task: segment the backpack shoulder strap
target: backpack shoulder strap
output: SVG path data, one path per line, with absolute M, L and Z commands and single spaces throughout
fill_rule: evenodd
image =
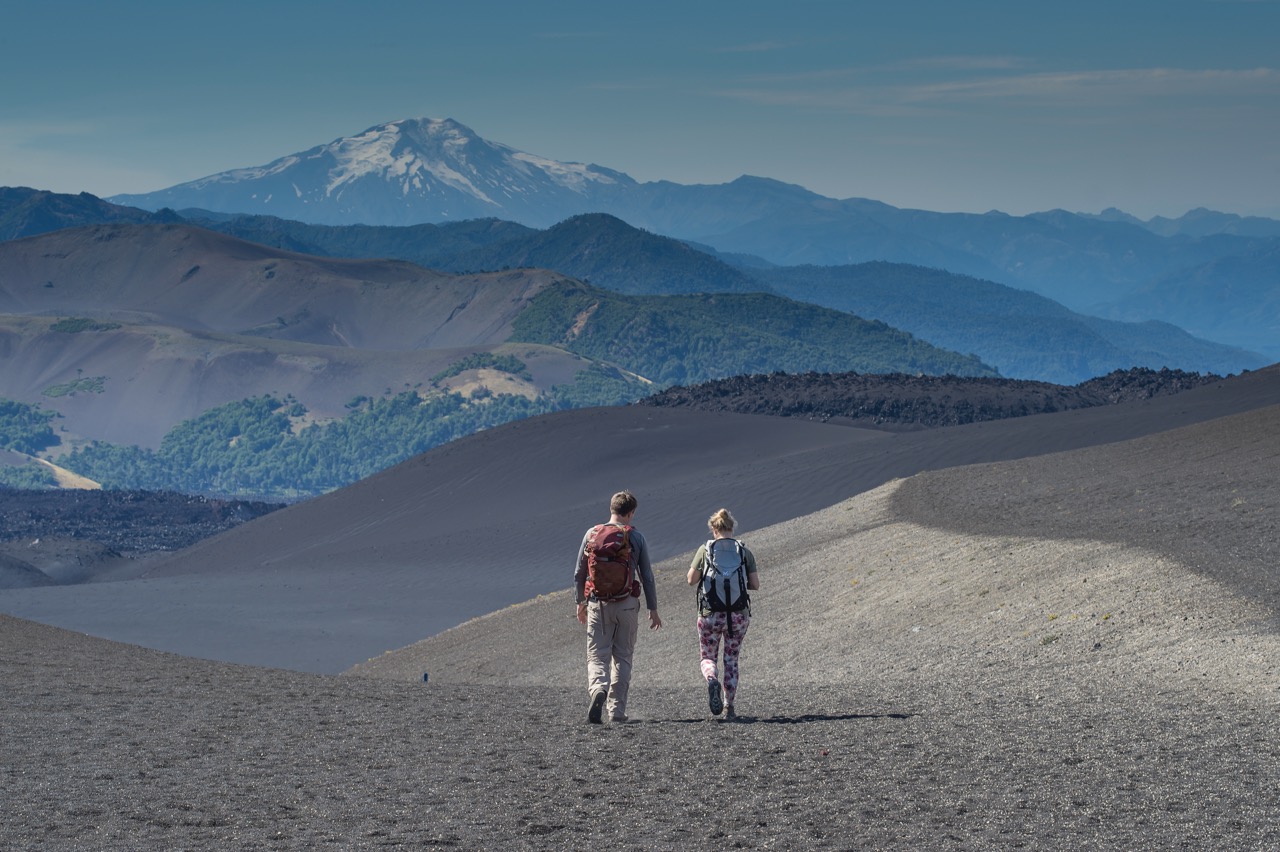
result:
M 705 596 L 705 588 L 708 577 L 715 571 L 712 559 L 712 546 L 713 542 L 709 540 L 703 547 L 703 561 L 700 570 L 700 574 L 699 581 L 697 585 L 697 592 L 699 600 L 699 605 L 702 606 Z

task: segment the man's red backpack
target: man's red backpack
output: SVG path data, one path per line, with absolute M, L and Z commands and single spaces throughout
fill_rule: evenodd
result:
M 630 538 L 632 527 L 624 525 L 601 524 L 592 528 L 587 542 L 586 551 L 588 578 L 585 594 L 604 601 L 623 600 L 632 593 L 632 573 Z

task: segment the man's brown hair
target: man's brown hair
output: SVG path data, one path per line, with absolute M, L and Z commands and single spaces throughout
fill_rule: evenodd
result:
M 638 504 L 636 497 L 631 492 L 623 490 L 613 495 L 610 502 L 610 509 L 612 513 L 620 517 L 624 517 L 634 512 Z

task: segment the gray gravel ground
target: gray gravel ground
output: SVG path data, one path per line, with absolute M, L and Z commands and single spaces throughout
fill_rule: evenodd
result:
M 1273 627 L 1280 406 L 1132 442 L 1031 460 L 936 472 L 898 480 L 812 515 L 742 534 L 760 558 L 762 581 L 744 654 L 736 724 L 709 720 L 697 671 L 691 596 L 682 579 L 686 556 L 656 566 L 667 626 L 640 638 L 628 725 L 587 725 L 583 641 L 567 591 L 538 597 L 331 676 L 231 665 L 166 654 L 0 616 L 0 849 L 592 848 L 981 849 L 1280 849 L 1280 737 L 1275 728 L 1280 641 Z
M 1239 695 L 1206 700 L 1174 688 L 1160 693 L 1126 682 L 1060 683 L 992 693 L 950 680 L 887 683 L 849 680 L 802 688 L 744 687 L 741 723 L 709 722 L 698 689 L 638 688 L 629 725 L 587 726 L 576 689 L 412 683 L 309 675 L 202 662 L 93 640 L 2 618 L 4 682 L 40 682 L 42 688 L 5 693 L 0 848 L 11 849 L 588 848 L 1126 848 L 1263 849 L 1280 845 L 1276 739 L 1266 707 Z

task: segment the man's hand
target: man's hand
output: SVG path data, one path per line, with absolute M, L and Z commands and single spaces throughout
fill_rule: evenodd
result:
M 576 612 L 576 616 L 579 623 L 585 625 L 587 622 L 587 604 L 585 600 L 577 604 Z
M 661 628 L 662 622 L 657 610 L 649 610 L 648 612 L 649 616 L 650 628 L 655 630 Z

